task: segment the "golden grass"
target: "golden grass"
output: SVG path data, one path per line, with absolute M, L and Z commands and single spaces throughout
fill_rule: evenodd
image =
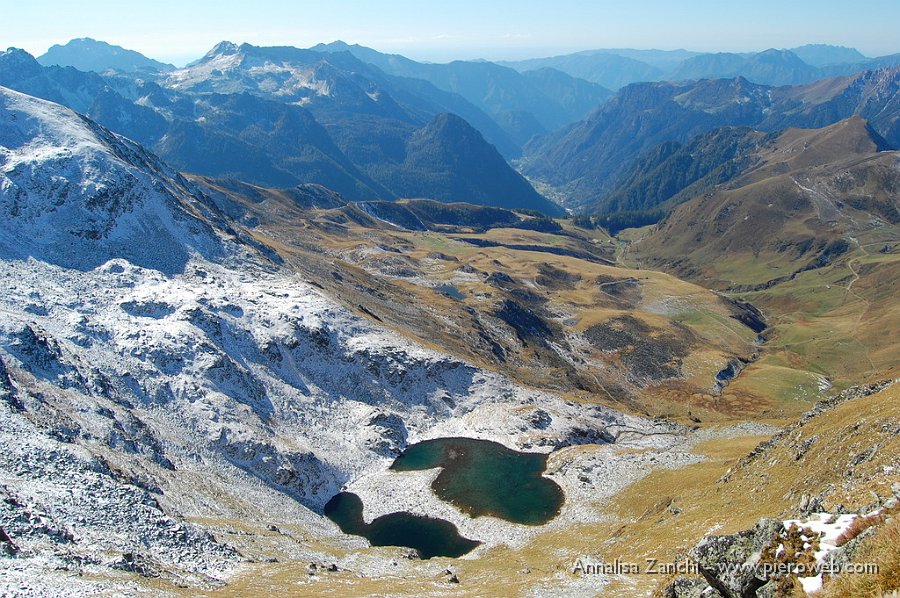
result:
M 759 439 L 747 438 L 731 441 L 713 440 L 696 448 L 711 460 L 675 471 L 657 471 L 630 487 L 618 497 L 615 506 L 620 520 L 626 521 L 610 545 L 609 558 L 623 558 L 630 554 L 672 559 L 688 550 L 707 532 L 730 533 L 749 528 L 761 517 L 783 517 L 792 515 L 803 493 L 831 488 L 825 495 L 826 505 L 844 504 L 849 510 L 860 509 L 872 500 L 871 491 L 883 496 L 890 495 L 890 483 L 897 478 L 887 473 L 900 451 L 900 441 L 892 431 L 900 417 L 900 390 L 899 385 L 870 396 L 850 401 L 812 420 L 749 464 L 738 467 L 739 458 L 749 451 Z M 662 497 L 678 506 L 679 514 L 658 507 Z M 877 446 L 869 459 L 850 465 L 859 454 L 864 453 Z M 804 455 L 797 459 L 799 447 L 811 438 L 815 439 Z M 727 469 L 732 469 L 727 482 L 721 481 Z M 895 563 L 892 570 L 894 576 L 900 567 Z
M 877 529 L 876 533 L 865 540 L 856 554 L 854 561 L 858 563 L 872 563 L 878 566 L 878 573 L 864 573 L 844 574 L 826 583 L 822 591 L 815 598 L 886 598 L 897 595 L 900 585 L 900 521 L 895 517 Z
M 469 340 L 479 335 L 468 312 L 491 318 L 506 292 L 484 281 L 485 276 L 499 271 L 513 277 L 530 291 L 546 299 L 545 311 L 561 314 L 556 321 L 566 335 L 579 333 L 592 325 L 627 313 L 662 331 L 670 328 L 673 321 L 690 327 L 699 340 L 686 359 L 685 380 L 696 391 L 708 390 L 717 371 L 734 355 L 747 355 L 751 352 L 754 333 L 730 317 L 725 306 L 714 293 L 664 273 L 615 267 L 568 256 L 502 247 L 476 247 L 442 234 L 376 230 L 350 224 L 348 230 L 336 235 L 312 226 L 303 232 L 308 236 L 303 247 L 290 248 L 288 228 L 272 229 L 272 236 L 280 239 L 275 246 L 283 254 L 293 254 L 296 264 L 308 264 L 322 258 L 303 249 L 309 245 L 341 252 L 380 245 L 397 246 L 417 271 L 420 279 L 408 280 L 380 276 L 371 257 L 355 263 L 336 262 L 329 268 L 354 272 L 353 280 L 342 284 L 326 279 L 326 291 L 355 309 L 359 303 L 380 317 L 385 325 L 430 347 L 448 351 L 484 368 L 493 369 L 501 366 Z M 456 237 L 480 238 L 506 244 L 566 247 L 582 251 L 592 241 L 608 244 L 608 238 L 600 232 L 568 228 L 572 236 L 514 229 L 493 229 L 481 234 L 452 235 Z M 504 372 L 523 384 L 568 393 L 559 383 L 561 372 L 546 366 L 546 357 L 527 347 L 511 355 L 502 366 Z M 372 297 L 359 294 L 358 290 L 368 285 L 376 288 L 384 296 L 396 295 L 402 303 L 417 305 L 418 318 L 398 317 L 389 310 L 372 305 Z M 639 304 L 607 294 L 596 282 L 600 276 L 618 279 L 637 278 L 641 289 L 635 293 Z M 581 364 L 575 359 L 573 366 L 588 383 L 598 375 L 602 384 L 622 387 L 623 372 L 616 372 L 616 367 L 599 370 L 590 363 Z M 574 283 L 548 287 L 538 284 L 540 269 L 548 264 L 577 278 Z M 428 285 L 451 282 L 466 295 L 461 301 L 449 299 Z M 582 400 L 609 401 L 604 391 L 590 397 L 577 392 L 573 394 Z M 465 266 L 477 272 L 462 280 L 458 271 Z M 585 357 L 605 362 L 610 358 L 595 352 Z M 435 251 L 455 259 L 430 259 Z M 649 395 L 644 410 L 657 400 Z
M 887 513 L 878 511 L 877 513 L 859 517 L 852 522 L 848 528 L 841 533 L 835 541 L 835 545 L 839 547 L 844 545 L 860 535 L 864 531 L 874 526 L 879 525 L 884 523 L 890 515 Z

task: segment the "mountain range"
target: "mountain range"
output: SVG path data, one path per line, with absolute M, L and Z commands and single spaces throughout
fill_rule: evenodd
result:
M 862 118 L 856 116 L 821 129 L 788 129 L 776 136 L 741 132 L 741 145 L 727 161 L 744 165 L 730 177 L 713 175 L 724 184 L 717 186 L 709 180 L 699 189 L 690 190 L 691 198 L 675 208 L 659 227 L 639 245 L 661 259 L 673 259 L 671 265 L 718 281 L 712 284 L 721 286 L 724 274 L 710 257 L 745 251 L 762 263 L 780 263 L 794 272 L 827 264 L 849 249 L 853 239 L 871 227 L 900 225 L 898 151 L 888 151 L 885 142 Z M 778 276 L 758 282 L 761 286 L 770 285 Z M 710 148 L 715 141 L 705 138 Z
M 151 77 L 135 78 L 134 74 L 102 75 L 52 66 L 40 70 L 28 55 L 6 53 L 0 64 L 0 83 L 66 104 L 148 146 L 177 167 L 208 176 L 231 177 L 274 187 L 316 181 L 352 199 L 388 199 L 413 193 L 453 201 L 490 202 L 489 179 L 518 181 L 499 160 L 487 160 L 498 170 L 489 175 L 473 163 L 452 165 L 457 177 L 466 172 L 473 178 L 450 196 L 437 183 L 450 166 L 414 155 L 422 147 L 411 140 L 428 134 L 440 113 L 459 114 L 507 159 L 522 155 L 518 169 L 568 208 L 603 213 L 650 212 L 639 216 L 619 214 L 622 221 L 653 221 L 663 213 L 652 200 L 622 201 L 623 187 L 643 175 L 629 172 L 636 160 L 662 143 L 687 144 L 697 135 L 725 126 L 749 127 L 771 133 L 787 126 L 822 126 L 854 114 L 873 119 L 872 126 L 893 146 L 899 141 L 891 86 L 896 86 L 896 69 L 886 71 L 889 81 L 868 81 L 882 75 L 853 75 L 797 85 L 830 74 L 891 62 L 891 57 L 870 61 L 852 49 L 820 45 L 744 54 L 704 54 L 681 51 L 600 50 L 506 66 L 485 62 L 422 63 L 340 41 L 308 49 L 264 48 L 224 42 L 184 69 L 159 69 Z M 612 96 L 603 87 L 565 73 L 562 65 L 600 60 L 646 61 L 647 69 L 628 68 L 637 81 Z M 109 56 L 101 70 L 113 71 L 121 51 L 93 40 L 75 40 L 68 46 L 53 49 L 59 63 L 68 51 L 72 63 L 89 48 L 94 56 Z M 514 191 L 511 195 L 530 198 L 521 207 L 557 213 L 559 209 L 530 192 Z M 651 82 L 664 76 L 700 81 L 684 83 Z M 779 89 L 753 81 L 787 84 Z
M 50 66 L 15 48 L 0 54 L 0 468 L 0 594 L 49 595 L 228 593 L 243 595 L 544 595 L 786 596 L 822 586 L 826 597 L 886 594 L 896 586 L 897 565 L 900 335 L 900 67 L 854 70 L 866 59 L 847 47 L 815 46 L 742 55 L 620 50 L 585 52 L 527 70 L 480 62 L 431 65 L 340 43 L 305 49 L 221 43 L 186 68 L 155 67 L 100 41 L 80 40 L 56 49 Z M 564 501 L 542 526 L 471 512 L 441 497 L 439 487 L 469 456 L 448 450 L 443 470 L 399 471 L 391 463 L 420 442 L 455 438 L 494 442 L 542 463 L 535 475 L 559 488 Z M 423 524 L 471 541 L 466 558 L 429 557 L 400 535 L 381 542 L 349 534 L 325 514 L 339 492 L 357 497 L 359 528 L 371 529 L 397 519 L 421 540 Z M 599 85 L 563 72 L 569 63 L 637 66 L 655 74 L 719 69 L 722 76 L 681 81 L 631 81 L 609 96 Z M 687 554 L 693 561 L 676 575 L 585 573 L 579 568 L 639 559 L 678 564 Z M 823 576 L 800 567 L 831 562 L 877 564 L 877 572 Z M 765 85 L 740 73 L 798 82 L 831 69 L 831 76 L 797 84 Z M 520 480 L 488 472 L 476 476 L 505 490 Z M 80 70 L 65 60 L 96 51 Z M 783 570 L 757 578 L 760 562 Z
M 900 68 L 895 67 L 825 80 L 807 85 L 774 88 L 752 83 L 740 77 L 733 79 L 708 79 L 686 83 L 641 83 L 628 86 L 583 121 L 529 144 L 521 168 L 526 175 L 558 187 L 568 199 L 567 206 L 590 211 L 616 209 L 617 186 L 636 178 L 628 169 L 647 152 L 666 153 L 656 147 L 666 143 L 687 144 L 695 137 L 723 126 L 749 127 L 772 133 L 789 126 L 821 127 L 853 115 L 863 116 L 890 147 L 900 147 L 900 106 L 897 92 L 900 87 Z M 641 206 L 622 205 L 627 209 L 656 207 L 643 200 Z
M 292 49 L 266 49 L 222 43 L 191 67 L 159 75 L 158 82 L 123 75 L 105 76 L 68 67 L 43 67 L 24 51 L 11 50 L 0 55 L 0 84 L 65 104 L 158 151 L 160 155 L 179 168 L 206 175 L 238 178 L 265 185 L 282 186 L 311 182 L 327 185 L 353 199 L 386 199 L 396 197 L 411 188 L 425 195 L 452 200 L 488 201 L 483 185 L 495 180 L 510 180 L 521 189 L 508 192 L 525 202 L 520 207 L 558 213 L 560 209 L 536 193 L 514 173 L 499 154 L 487 162 L 503 171 L 483 172 L 455 190 L 475 189 L 475 195 L 448 197 L 447 189 L 409 182 L 446 172 L 447 164 L 433 164 L 414 155 L 420 145 L 408 145 L 418 130 L 428 131 L 428 124 L 445 111 L 466 115 L 500 139 L 501 146 L 514 147 L 492 120 L 459 96 L 438 90 L 425 82 L 388 76 L 347 54 L 328 54 Z M 477 132 L 466 137 L 485 157 L 498 151 Z M 464 178 L 478 169 L 459 168 L 455 176 Z M 460 134 L 471 126 L 465 121 L 451 131 Z M 413 172 L 430 164 L 434 171 Z M 287 76 L 283 84 L 274 84 L 275 78 Z M 406 169 L 399 178 L 395 172 Z
M 770 49 L 759 52 L 737 53 L 705 53 L 680 50 L 639 50 L 621 49 L 593 50 L 552 57 L 500 63 L 520 71 L 527 71 L 544 67 L 550 67 L 615 90 L 635 82 L 678 81 L 719 77 L 743 77 L 754 83 L 773 86 L 808 83 L 825 78 L 852 74 L 861 71 L 900 65 L 900 54 L 871 58 L 864 56 L 857 49 L 821 44 L 812 44 L 788 49 Z
M 312 50 L 322 52 L 349 52 L 361 60 L 393 75 L 424 80 L 443 90 L 459 94 L 488 114 L 510 134 L 516 142 L 523 145 L 533 136 L 543 134 L 580 119 L 612 94 L 608 89 L 582 79 L 577 79 L 557 69 L 534 69 L 523 73 L 486 61 L 456 61 L 445 64 L 432 64 L 416 62 L 399 55 L 387 55 L 362 46 L 335 42 L 316 46 Z

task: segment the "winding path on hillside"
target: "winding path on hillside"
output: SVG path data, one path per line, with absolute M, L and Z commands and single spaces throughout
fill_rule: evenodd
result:
M 853 286 L 860 278 L 859 270 L 857 266 L 859 262 L 870 255 L 866 248 L 868 246 L 883 244 L 883 241 L 861 244 L 855 239 L 851 238 L 857 245 L 862 254 L 854 257 L 847 261 L 847 266 L 852 274 L 852 280 L 850 280 L 845 288 L 847 294 L 862 302 L 863 308 L 858 315 L 854 324 L 853 336 L 863 349 L 863 353 L 871 368 L 866 375 L 876 375 L 877 369 L 871 358 L 867 345 L 861 341 L 859 336 L 860 326 L 865 315 L 869 310 L 871 306 L 871 302 L 853 289 Z M 842 305 L 846 303 L 846 294 L 845 296 Z

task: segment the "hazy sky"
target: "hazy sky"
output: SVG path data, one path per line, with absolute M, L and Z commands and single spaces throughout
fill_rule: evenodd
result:
M 3 20 L 0 47 L 20 47 L 38 56 L 50 46 L 77 37 L 91 37 L 139 51 L 151 57 L 180 65 L 201 56 L 217 42 L 225 40 L 263 45 L 293 45 L 301 48 L 338 39 L 424 60 L 443 61 L 459 58 L 510 59 L 550 55 L 586 49 L 619 47 L 733 51 L 745 51 L 791 47 L 808 43 L 826 43 L 856 47 L 869 57 L 900 52 L 900 0 L 567 0 L 438 0 L 320 0 L 316 1 L 260 0 L 253 2 L 170 0 L 119 1 L 0 0 L 0 14 Z

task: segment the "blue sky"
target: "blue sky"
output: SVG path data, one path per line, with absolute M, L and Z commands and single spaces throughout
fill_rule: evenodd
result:
M 306 46 L 340 39 L 423 60 L 444 61 L 459 58 L 512 59 L 557 54 L 586 49 L 618 47 L 734 51 L 747 51 L 820 43 L 853 46 L 870 56 L 900 52 L 900 0 L 741 0 L 524 0 L 512 1 L 468 0 L 441 1 L 421 0 L 321 0 L 317 1 L 259 0 L 252 2 L 169 0 L 142 1 L 0 0 L 3 23 L 0 47 L 19 46 L 38 56 L 54 43 L 63 43 L 75 37 L 91 37 L 133 49 L 158 59 L 180 64 L 199 57 L 220 40 L 258 44 Z

